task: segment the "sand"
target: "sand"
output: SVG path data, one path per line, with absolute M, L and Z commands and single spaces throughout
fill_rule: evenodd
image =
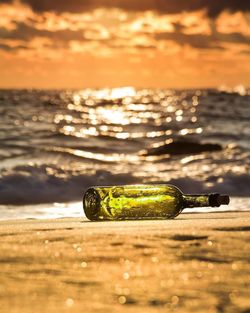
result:
M 90 222 L 79 219 L 5 221 L 0 223 L 0 313 L 23 312 L 27 313 L 52 312 L 146 312 L 187 312 L 250 313 L 250 212 L 234 213 L 182 214 L 175 220 L 157 221 L 107 222 Z

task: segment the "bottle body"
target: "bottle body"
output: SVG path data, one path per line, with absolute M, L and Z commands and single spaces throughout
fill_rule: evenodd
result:
M 173 218 L 179 214 L 184 208 L 184 199 L 181 191 L 176 187 L 171 185 L 163 184 L 161 185 L 129 185 L 121 186 L 99 187 L 92 187 L 87 190 L 84 196 L 83 205 L 85 213 L 88 219 L 93 220 L 113 220 L 136 219 L 162 219 Z
M 87 218 L 91 220 L 123 220 L 146 219 L 168 219 L 173 218 L 180 214 L 184 208 L 202 207 L 206 207 L 210 206 L 214 207 L 218 207 L 222 204 L 229 204 L 229 196 L 217 194 L 193 195 L 184 195 L 176 186 L 165 184 L 152 184 L 150 185 L 126 185 L 122 186 L 92 187 L 88 189 L 84 195 L 83 202 L 83 207 Z

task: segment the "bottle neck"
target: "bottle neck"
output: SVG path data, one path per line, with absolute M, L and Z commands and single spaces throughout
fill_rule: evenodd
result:
M 207 206 L 214 207 L 218 207 L 221 205 L 228 205 L 230 201 L 230 199 L 228 195 L 222 195 L 215 193 L 214 194 L 196 195 L 183 195 L 184 203 L 184 208 L 203 207 L 209 207 Z
M 211 206 L 210 201 L 210 195 L 183 195 L 184 201 L 184 207 L 186 208 L 203 207 L 207 207 Z

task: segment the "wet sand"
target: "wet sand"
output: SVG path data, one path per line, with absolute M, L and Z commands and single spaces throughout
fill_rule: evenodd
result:
M 47 312 L 148 312 L 201 312 L 250 313 L 250 212 L 232 213 L 182 214 L 175 220 L 157 221 L 107 222 L 89 222 L 79 219 L 5 221 L 0 223 L 0 313 L 19 312 L 31 313 Z

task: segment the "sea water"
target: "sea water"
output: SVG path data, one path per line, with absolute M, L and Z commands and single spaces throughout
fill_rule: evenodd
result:
M 227 210 L 245 210 L 249 208 L 250 187 L 250 91 L 245 89 L 239 92 L 223 91 L 214 89 L 200 90 L 138 89 L 126 87 L 111 89 L 56 90 L 0 90 L 0 201 L 1 219 L 79 216 L 83 215 L 80 201 L 84 192 L 89 187 L 95 185 L 112 185 L 154 183 L 166 183 L 175 184 L 185 193 L 205 193 L 218 192 L 228 194 L 234 198 Z M 212 144 L 204 149 L 206 143 Z

